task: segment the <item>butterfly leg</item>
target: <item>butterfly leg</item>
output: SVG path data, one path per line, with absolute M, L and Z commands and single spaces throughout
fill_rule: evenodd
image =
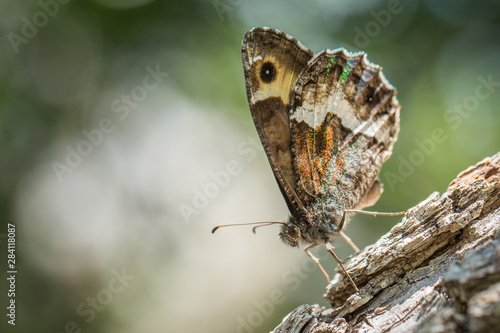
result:
M 350 282 L 356 291 L 357 292 L 359 292 L 359 290 L 349 274 L 346 270 L 341 261 L 336 255 L 333 250 L 334 250 L 334 246 L 329 242 L 326 242 L 325 244 L 327 251 L 331 253 L 342 269 L 347 277 L 349 278 Z
M 342 218 L 340 224 L 340 228 L 342 228 L 343 227 L 347 212 L 348 213 L 359 213 L 367 215 L 375 216 L 392 216 L 405 215 L 409 210 L 404 211 L 400 212 L 389 213 L 385 212 L 374 212 L 355 209 L 348 209 L 346 210 L 345 210 Z M 346 234 L 341 231 L 340 230 L 340 234 L 343 239 L 354 249 L 357 254 L 361 251 L 359 249 Z
M 353 248 L 356 253 L 359 253 L 360 251 L 360 250 L 354 243 L 346 234 L 341 231 L 340 230 L 340 234 L 343 239 Z
M 338 226 L 339 230 L 340 230 L 340 234 L 349 245 L 354 249 L 356 253 L 359 253 L 360 251 L 358 247 L 354 244 L 350 238 L 341 231 L 345 222 L 347 213 L 351 211 L 349 210 L 345 210 L 342 216 L 342 218 Z
M 319 259 L 313 255 L 310 251 L 313 248 L 317 246 L 318 245 L 308 245 L 304 250 L 309 257 L 317 264 L 319 268 L 326 278 L 327 279 L 327 283 L 330 283 L 331 280 L 330 280 L 329 276 L 324 269 L 320 263 Z
M 406 210 L 401 212 L 374 212 L 361 210 L 353 209 L 349 209 L 345 211 L 351 213 L 357 213 L 374 216 L 393 216 L 404 215 L 410 210 Z

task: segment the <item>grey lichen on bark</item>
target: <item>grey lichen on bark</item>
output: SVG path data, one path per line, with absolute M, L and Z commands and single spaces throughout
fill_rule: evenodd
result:
M 339 271 L 328 286 L 325 296 L 332 307 L 327 310 L 316 305 L 302 305 L 290 313 L 273 332 L 319 333 L 328 332 L 485 332 L 500 331 L 500 152 L 461 172 L 450 184 L 446 192 L 441 195 L 436 192 L 410 210 L 402 220 L 376 242 L 345 261 L 344 265 L 360 290 L 356 293 L 346 277 Z

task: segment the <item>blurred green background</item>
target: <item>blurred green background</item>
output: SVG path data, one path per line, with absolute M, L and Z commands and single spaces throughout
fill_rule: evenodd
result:
M 500 150 L 500 1 L 488 0 L 419 1 L 245 0 L 169 1 L 139 0 L 51 0 L 31 1 L 1 0 L 0 5 L 2 35 L 0 77 L 1 174 L 0 187 L 2 287 L 2 332 L 265 332 L 274 329 L 285 315 L 302 303 L 326 303 L 323 299 L 325 279 L 302 251 L 285 247 L 277 238 L 278 227 L 263 228 L 254 236 L 248 228 L 229 228 L 212 235 L 209 230 L 217 224 L 286 220 L 288 213 L 260 144 L 248 109 L 240 56 L 241 40 L 245 31 L 255 26 L 271 26 L 292 35 L 315 52 L 339 47 L 367 51 L 369 60 L 384 67 L 385 76 L 396 88 L 402 105 L 400 134 L 391 159 L 385 164 L 380 175 L 386 190 L 374 211 L 401 211 L 418 203 L 434 191 L 443 191 L 459 171 Z M 399 219 L 355 216 L 347 232 L 360 247 L 371 244 L 394 225 Z M 7 222 L 16 225 L 16 327 L 7 324 Z M 339 257 L 345 258 L 353 252 L 340 238 L 336 243 Z M 324 266 L 333 275 L 335 262 L 318 249 Z

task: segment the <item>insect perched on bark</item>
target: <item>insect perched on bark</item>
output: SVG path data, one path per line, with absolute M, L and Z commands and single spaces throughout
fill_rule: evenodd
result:
M 377 177 L 383 162 L 389 158 L 399 130 L 399 105 L 394 87 L 385 79 L 380 67 L 369 62 L 363 52 L 351 53 L 343 49 L 325 50 L 315 55 L 295 39 L 277 30 L 266 28 L 253 28 L 245 34 L 242 47 L 242 56 L 248 100 L 252 116 L 274 174 L 291 214 L 288 222 L 272 222 L 256 223 L 261 225 L 282 224 L 280 236 L 284 243 L 294 247 L 305 243 L 305 251 L 317 264 L 330 283 L 330 278 L 317 259 L 310 251 L 314 247 L 324 244 L 340 265 L 356 291 L 357 287 L 333 251 L 332 238 L 340 234 L 355 250 L 359 251 L 342 230 L 348 221 L 350 213 L 362 213 L 372 215 L 400 215 L 406 212 L 392 213 L 365 212 L 360 209 L 373 205 L 381 195 L 383 188 Z M 223 226 L 214 227 L 213 232 Z

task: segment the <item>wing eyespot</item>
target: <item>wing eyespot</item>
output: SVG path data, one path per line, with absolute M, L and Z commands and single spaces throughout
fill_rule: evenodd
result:
M 268 83 L 270 83 L 274 81 L 277 75 L 277 72 L 275 67 L 273 63 L 269 62 L 265 62 L 262 66 L 260 72 L 260 78 L 263 82 Z

